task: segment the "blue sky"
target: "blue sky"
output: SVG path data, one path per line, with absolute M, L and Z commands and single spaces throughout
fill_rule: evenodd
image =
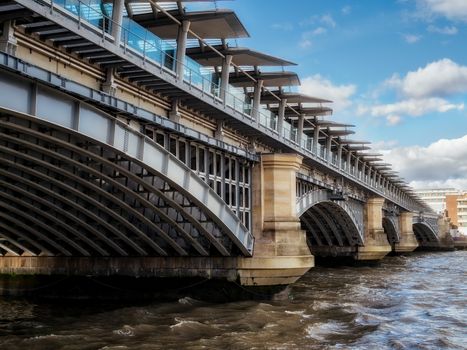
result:
M 237 45 L 249 47 L 296 62 L 299 66 L 290 68 L 298 73 L 302 82 L 301 91 L 318 96 L 334 100 L 334 118 L 357 125 L 355 138 L 372 141 L 375 148 L 382 151 L 398 171 L 415 187 L 450 186 L 467 189 L 467 107 L 466 103 L 467 83 L 467 0 L 288 0 L 238 0 L 234 1 L 218 1 L 217 7 L 234 9 L 252 37 L 240 40 Z M 439 166 L 442 171 L 430 170 Z M 424 164 L 419 170 L 416 164 Z

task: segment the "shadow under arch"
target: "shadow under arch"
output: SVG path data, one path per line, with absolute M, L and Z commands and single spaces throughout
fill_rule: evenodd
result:
M 313 254 L 324 257 L 329 256 L 349 256 L 354 254 L 359 246 L 363 245 L 363 237 L 361 228 L 359 227 L 349 206 L 336 201 L 326 200 L 319 200 L 302 212 L 300 216 L 301 228 L 307 232 L 307 242 Z
M 386 217 L 383 217 L 382 221 L 382 225 L 385 233 L 387 236 L 388 242 L 393 246 L 400 241 L 400 234 L 394 222 L 390 219 Z
M 438 243 L 439 241 L 439 237 L 430 225 L 424 222 L 420 222 L 418 223 L 414 223 L 412 227 L 413 227 L 413 231 L 419 244 L 422 245 L 426 243 Z
M 144 135 L 106 113 L 72 97 L 41 85 L 33 90 L 29 81 L 5 76 L 0 79 L 5 86 L 14 86 L 21 98 L 15 99 L 7 93 L 0 95 L 0 210 L 3 228 L 9 227 L 1 231 L 2 244 L 8 242 L 7 249 L 19 254 L 63 256 L 252 256 L 253 236 L 222 199 L 205 182 L 169 152 Z M 34 109 L 30 107 L 30 101 L 35 101 Z

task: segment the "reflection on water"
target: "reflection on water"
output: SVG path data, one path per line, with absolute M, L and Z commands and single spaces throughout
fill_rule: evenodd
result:
M 176 302 L 139 305 L 93 304 L 89 302 L 58 304 L 37 303 L 21 300 L 0 299 L 0 349 L 173 349 L 423 349 L 467 349 L 467 276 L 465 268 L 467 251 L 442 253 L 416 254 L 407 257 L 388 257 L 377 267 L 339 267 L 315 268 L 292 287 L 288 300 L 258 302 L 254 301 L 215 304 L 184 298 Z

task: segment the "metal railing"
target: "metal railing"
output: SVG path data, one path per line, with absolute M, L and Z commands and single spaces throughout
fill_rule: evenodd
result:
M 221 92 L 221 87 L 212 81 L 212 74 L 202 74 L 202 67 L 196 62 L 188 58 L 181 64 L 183 68 L 182 78 L 190 87 L 214 98 L 237 111 L 253 123 L 270 130 L 286 143 L 290 143 L 294 147 L 299 147 L 301 151 L 311 158 L 344 174 L 358 183 L 370 188 L 375 192 L 407 208 L 419 210 L 422 205 L 405 193 L 398 193 L 376 185 L 372 177 L 368 178 L 356 176 L 355 172 L 347 167 L 338 167 L 334 155 L 327 160 L 326 148 L 318 143 L 318 147 L 314 151 L 312 139 L 305 134 L 298 135 L 297 129 L 284 120 L 282 124 L 282 130 L 278 130 L 277 115 L 272 115 L 261 110 L 255 111 L 247 101 L 243 93 L 240 99 L 236 94 L 230 91 L 235 89 L 230 85 L 227 90 Z M 176 67 L 177 67 L 176 48 L 161 39 L 156 35 L 126 16 L 121 25 L 113 21 L 109 14 L 112 5 L 104 3 L 100 0 L 35 0 L 35 2 L 44 3 L 51 7 L 51 11 L 59 7 L 72 14 L 80 25 L 85 22 L 93 27 L 102 34 L 103 40 L 111 40 L 113 36 L 110 35 L 112 26 L 120 26 L 122 35 L 120 45 L 127 51 L 142 58 L 144 62 L 149 62 L 160 68 L 177 76 Z M 223 101 L 219 98 L 223 93 L 225 97 Z M 252 117 L 256 115 L 257 121 Z

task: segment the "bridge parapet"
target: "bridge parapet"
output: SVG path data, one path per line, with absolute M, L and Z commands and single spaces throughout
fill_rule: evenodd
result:
M 48 40 L 58 47 L 64 47 L 72 53 L 75 49 L 67 46 L 67 36 L 78 37 L 82 43 L 97 49 L 98 53 L 81 53 L 82 57 L 87 59 L 94 65 L 104 69 L 113 68 L 122 76 L 132 76 L 134 68 L 138 70 L 137 74 L 143 73 L 143 78 L 133 80 L 151 90 L 160 90 L 169 97 L 178 96 L 198 100 L 197 105 L 220 120 L 229 119 L 235 124 L 241 126 L 242 132 L 258 136 L 263 143 L 283 152 L 297 152 L 305 157 L 305 162 L 313 166 L 319 166 L 329 172 L 334 173 L 378 196 L 382 196 L 391 200 L 408 210 L 417 210 L 423 207 L 417 200 L 379 173 L 375 168 L 367 172 L 357 163 L 362 162 L 349 151 L 348 158 L 357 165 L 345 164 L 341 151 L 339 160 L 333 149 L 333 140 L 325 147 L 313 147 L 312 138 L 304 134 L 298 135 L 291 130 L 290 124 L 275 122 L 275 119 L 261 114 L 257 109 L 252 111 L 241 101 L 237 101 L 227 90 L 219 91 L 219 87 L 211 83 L 205 84 L 202 77 L 196 76 L 179 54 L 183 50 L 177 50 L 177 57 L 172 57 L 168 54 L 155 48 L 152 41 L 153 33 L 146 32 L 152 39 L 138 38 L 138 33 L 132 32 L 128 26 L 122 26 L 121 17 L 117 22 L 84 1 L 77 1 L 85 13 L 76 10 L 76 6 L 70 6 L 61 1 L 35 0 L 37 1 L 16 0 L 13 7 L 5 6 L 2 11 L 9 14 L 13 10 L 21 13 L 30 11 L 30 15 L 46 24 L 37 27 L 27 21 L 21 21 L 20 26 L 24 27 L 27 33 L 37 35 L 43 40 Z M 42 35 L 40 31 L 52 24 L 60 28 L 59 32 Z M 119 27 L 122 35 L 114 33 L 113 28 Z M 289 129 L 279 130 L 279 125 L 287 125 Z M 131 18 L 124 19 L 139 28 Z M 113 23 L 111 33 L 106 23 Z M 255 115 L 261 115 L 256 120 Z

